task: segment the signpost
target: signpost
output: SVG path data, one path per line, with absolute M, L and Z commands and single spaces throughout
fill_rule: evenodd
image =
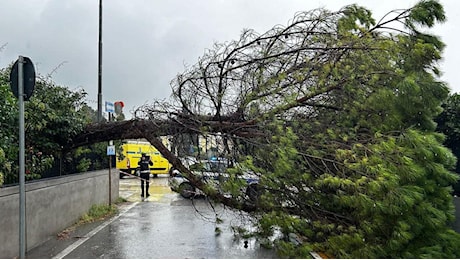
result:
M 112 156 L 115 155 L 115 147 L 114 145 L 111 145 L 107 146 L 107 154 L 108 156 Z
M 113 120 L 112 118 L 113 116 L 114 111 L 115 113 L 114 107 L 114 103 L 106 101 L 105 104 L 105 110 L 108 114 L 108 120 L 109 122 Z
M 105 104 L 105 108 L 106 112 L 110 113 L 114 113 L 115 112 L 114 107 L 114 103 L 106 101 Z
M 26 244 L 26 228 L 25 205 L 25 137 L 24 124 L 25 126 L 24 117 L 24 100 L 27 101 L 32 94 L 35 86 L 35 70 L 32 62 L 28 57 L 19 56 L 18 60 L 14 64 L 10 76 L 10 86 L 13 93 L 18 99 L 19 113 L 19 212 L 19 255 L 21 259 L 25 258 Z
M 115 146 L 113 145 L 113 141 L 109 141 L 109 145 L 107 147 L 107 154 L 109 157 L 109 205 L 113 204 L 112 203 L 111 194 L 111 186 L 112 182 L 111 177 L 112 157 L 113 156 L 115 155 Z

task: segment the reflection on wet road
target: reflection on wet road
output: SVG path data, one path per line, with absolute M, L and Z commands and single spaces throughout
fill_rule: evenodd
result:
M 167 176 L 161 176 L 152 180 L 149 191 L 151 195 L 147 201 L 141 201 L 139 180 L 133 178 L 120 180 L 120 196 L 125 198 L 130 202 L 125 206 L 129 209 L 103 228 L 89 239 L 63 257 L 68 258 L 215 258 L 275 258 L 272 251 L 261 248 L 255 240 L 247 240 L 247 248 L 244 244 L 244 240 L 236 239 L 231 230 L 231 226 L 242 222 L 242 218 L 240 214 L 215 205 L 212 208 L 205 198 L 201 198 L 193 200 L 184 199 L 169 189 L 167 182 Z M 223 223 L 216 224 L 216 216 L 223 220 Z M 217 228 L 222 232 L 216 232 Z
M 130 202 L 141 202 L 140 191 L 140 180 L 133 177 L 126 177 L 120 180 L 119 195 L 124 198 Z M 159 175 L 159 178 L 150 178 L 150 183 L 149 192 L 151 196 L 146 200 L 151 201 L 159 201 L 166 196 L 167 197 L 175 193 L 171 191 L 168 185 L 167 181 L 168 175 Z M 169 197 L 164 199 L 170 199 Z

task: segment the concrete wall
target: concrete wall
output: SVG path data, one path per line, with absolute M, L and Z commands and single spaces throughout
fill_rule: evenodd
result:
M 68 175 L 57 178 L 43 180 L 26 184 L 26 250 L 33 248 L 68 227 L 74 224 L 81 216 L 89 210 L 92 205 L 108 204 L 109 198 L 109 188 L 108 184 L 109 180 L 108 170 L 101 170 L 80 174 Z M 0 258 L 11 258 L 19 256 L 19 186 L 0 188 Z M 117 171 L 112 170 L 111 180 L 112 180 L 111 192 L 112 203 L 118 198 L 119 190 L 119 177 Z

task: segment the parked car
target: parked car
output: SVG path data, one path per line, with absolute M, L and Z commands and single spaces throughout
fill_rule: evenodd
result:
M 218 189 L 221 183 L 229 179 L 229 175 L 227 171 L 228 166 L 227 162 L 221 161 L 205 160 L 191 165 L 189 169 L 196 175 L 201 177 L 203 181 L 214 186 Z M 198 189 L 178 171 L 174 170 L 168 181 L 171 190 L 179 193 L 183 198 L 190 198 L 197 195 L 205 195 L 202 191 Z M 254 174 L 247 171 L 238 177 L 244 180 L 246 184 L 244 192 L 249 199 L 254 201 L 258 195 L 258 191 L 259 177 L 255 174 Z

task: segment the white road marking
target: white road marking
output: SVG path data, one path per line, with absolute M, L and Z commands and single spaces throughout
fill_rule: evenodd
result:
M 61 259 L 65 257 L 78 247 L 96 234 L 101 230 L 114 221 L 129 210 L 138 204 L 140 202 L 136 202 L 121 210 L 123 211 L 120 212 L 120 213 L 110 219 L 106 221 L 96 228 L 94 229 L 84 236 L 80 238 L 72 244 L 66 248 L 58 254 L 51 259 Z

